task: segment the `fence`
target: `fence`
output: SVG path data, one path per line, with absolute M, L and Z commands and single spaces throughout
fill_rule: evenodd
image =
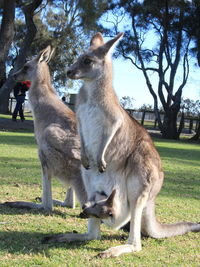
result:
M 145 110 L 139 111 L 141 110 L 127 109 L 126 109 L 128 113 L 144 126 L 147 128 L 158 129 L 157 121 L 155 117 L 155 115 L 153 111 Z M 200 117 L 190 117 L 186 116 L 184 119 L 184 127 L 183 131 L 190 134 L 194 131 L 196 132 L 197 129 L 200 122 Z M 67 103 L 66 103 L 74 112 L 75 108 L 75 95 L 70 95 L 69 101 L 71 102 Z M 11 97 L 9 100 L 9 111 L 12 113 L 14 110 L 16 102 L 15 98 Z M 27 98 L 22 108 L 26 111 L 30 111 L 30 107 L 29 106 Z M 163 122 L 164 114 L 164 113 L 161 113 L 161 119 Z M 179 125 L 181 117 L 182 116 L 178 116 L 178 120 L 177 121 Z
M 141 111 L 136 110 L 132 109 L 127 109 L 127 112 L 137 120 L 143 125 L 148 128 L 149 127 L 156 129 L 158 128 L 157 123 L 157 122 L 154 111 L 143 110 Z M 200 117 L 184 116 L 184 127 L 182 131 L 183 131 L 190 134 L 194 131 L 196 132 L 199 124 L 200 122 Z M 181 115 L 179 115 L 177 121 L 178 125 L 179 124 L 181 119 Z M 161 113 L 161 121 L 163 121 L 164 117 L 164 113 Z

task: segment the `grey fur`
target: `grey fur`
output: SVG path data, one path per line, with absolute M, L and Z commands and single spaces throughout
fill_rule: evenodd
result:
M 57 201 L 53 201 L 51 189 L 51 179 L 54 175 L 63 183 L 66 188 L 72 187 L 74 190 L 82 206 L 86 202 L 87 197 L 81 175 L 80 166 L 80 141 L 77 132 L 75 113 L 59 100 L 51 84 L 51 80 L 49 70 L 47 63 L 51 58 L 53 51 L 49 45 L 48 47 L 40 52 L 38 56 L 25 64 L 24 67 L 14 74 L 16 80 L 31 80 L 31 86 L 29 90 L 29 101 L 31 106 L 34 119 L 34 126 L 35 136 L 38 146 L 38 152 L 42 169 L 42 175 L 43 189 L 42 204 L 31 203 L 27 202 L 18 202 L 10 203 L 10 206 L 18 207 L 43 208 L 46 210 L 52 210 L 53 206 L 53 202 L 58 205 L 75 207 L 74 194 L 72 190 L 69 191 L 64 202 Z

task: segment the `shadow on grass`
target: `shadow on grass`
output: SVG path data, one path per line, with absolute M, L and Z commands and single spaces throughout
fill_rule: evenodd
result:
M 83 248 L 89 251 L 101 252 L 110 247 L 105 243 L 105 248 L 91 247 L 86 245 L 94 241 L 81 241 L 71 242 L 67 243 L 67 242 L 58 243 L 54 242 L 48 243 L 43 243 L 44 240 L 49 237 L 49 235 L 41 232 L 24 232 L 12 231 L 6 232 L 0 231 L 0 250 L 7 253 L 16 254 L 34 254 L 43 253 L 45 250 L 45 254 L 48 258 L 48 249 L 57 248 L 62 248 L 71 250 L 79 248 Z M 119 246 L 123 240 L 125 245 L 128 235 L 123 234 L 119 233 L 120 234 L 108 235 L 103 235 L 100 242 L 113 241 L 120 241 Z M 160 245 L 165 240 L 160 239 L 153 241 Z M 141 239 L 145 240 L 149 237 L 144 237 Z M 67 232 L 63 234 L 71 233 L 72 232 Z M 51 232 L 51 237 L 53 234 Z
M 37 254 L 42 251 L 48 249 L 48 247 L 63 247 L 67 249 L 77 249 L 77 247 L 88 243 L 89 242 L 82 242 L 60 243 L 55 243 L 43 244 L 42 241 L 49 235 L 44 233 L 38 232 L 28 232 L 14 231 L 4 232 L 0 231 L 0 249 L 1 251 L 5 251 L 6 253 L 19 254 L 19 253 L 24 254 Z
M 54 242 L 50 243 L 43 243 L 43 239 L 44 240 L 49 237 L 49 234 L 47 234 L 40 232 L 32 232 L 10 231 L 8 232 L 0 231 L 0 249 L 1 251 L 5 251 L 6 253 L 17 254 L 36 254 L 41 253 L 45 250 L 48 257 L 48 249 L 51 248 L 63 248 L 72 250 L 77 248 L 82 247 L 87 250 L 100 252 L 106 249 L 106 244 L 104 249 L 101 248 L 87 247 L 88 242 L 89 243 L 93 241 L 81 241 L 71 242 L 67 243 L 67 242 L 58 243 Z M 122 235 L 119 232 L 118 236 L 117 234 L 113 235 L 103 235 L 101 240 L 103 241 L 110 240 L 120 240 L 118 241 L 124 240 L 125 243 L 128 236 Z M 71 232 L 67 232 L 63 234 L 66 234 Z M 51 235 L 55 236 L 52 232 Z
M 63 212 L 59 210 L 57 210 L 54 206 L 54 210 L 51 212 L 46 211 L 42 209 L 24 208 L 20 208 L 10 207 L 7 205 L 3 203 L 0 203 L 0 214 L 7 215 L 19 215 L 28 214 L 39 215 L 48 216 L 50 215 L 55 216 L 53 215 L 59 216 L 65 219 L 65 218 L 70 217 L 79 218 L 79 214 L 77 215 L 68 214 L 67 212 Z

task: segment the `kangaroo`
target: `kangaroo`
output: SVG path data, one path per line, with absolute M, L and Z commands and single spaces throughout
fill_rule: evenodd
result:
M 58 204 L 62 206 L 69 206 L 74 207 L 75 203 L 73 197 L 74 193 L 69 191 L 64 202 L 52 201 L 51 182 L 52 175 L 56 177 L 67 187 L 71 186 L 74 190 L 82 206 L 86 202 L 87 197 L 83 182 L 81 175 L 80 164 L 80 141 L 77 131 L 75 113 L 59 100 L 51 84 L 51 80 L 48 66 L 47 64 L 51 58 L 53 51 L 49 45 L 48 47 L 40 52 L 38 56 L 27 62 L 14 76 L 17 81 L 24 80 L 31 80 L 31 86 L 29 90 L 29 100 L 33 114 L 35 137 L 38 145 L 39 157 L 41 163 L 42 173 L 42 183 L 43 189 L 42 202 L 41 204 L 26 202 L 7 202 L 6 204 L 13 207 L 37 208 L 41 208 L 52 211 L 53 204 Z
M 88 202 L 86 203 L 82 206 L 83 210 L 80 214 L 80 217 L 83 218 L 88 218 L 93 217 L 103 219 L 110 217 L 112 217 L 114 220 L 115 212 L 113 207 L 114 197 L 116 193 L 116 191 L 115 188 L 109 197 L 103 192 L 96 192 L 92 199 Z
M 130 220 L 130 230 L 127 244 L 109 248 L 98 255 L 101 257 L 115 257 L 125 253 L 137 252 L 141 250 L 141 232 L 147 236 L 155 238 L 161 238 L 184 234 L 188 232 L 200 232 L 200 223 L 183 222 L 169 225 L 159 223 L 155 216 L 155 199 L 162 186 L 164 177 L 160 157 L 147 131 L 121 107 L 113 88 L 112 83 L 112 61 L 110 55 L 110 51 L 123 35 L 123 33 L 119 34 L 114 38 L 105 43 L 101 33 L 97 33 L 92 37 L 89 50 L 78 58 L 78 60 L 67 70 L 67 76 L 72 79 L 82 79 L 84 82 L 79 92 L 76 107 L 76 111 L 78 122 L 78 128 L 81 141 L 81 150 L 82 174 L 88 197 L 88 201 L 94 204 L 88 206 L 93 209 L 88 210 L 87 217 L 92 217 L 88 219 L 88 232 L 84 234 L 76 234 L 74 233 L 48 237 L 46 241 L 71 242 L 70 241 L 100 239 L 100 225 L 101 221 L 111 227 L 118 229 Z M 106 196 L 110 196 L 115 189 L 115 194 L 112 200 L 112 207 L 114 211 L 113 218 L 107 213 L 106 218 L 101 219 L 101 214 L 96 214 L 97 212 L 93 200 L 98 193 L 104 192 Z

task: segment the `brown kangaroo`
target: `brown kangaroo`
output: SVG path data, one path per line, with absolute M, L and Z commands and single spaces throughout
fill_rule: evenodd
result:
M 83 213 L 89 218 L 88 222 L 88 232 L 85 234 L 67 234 L 49 238 L 48 241 L 68 242 L 72 241 L 96 239 L 100 238 L 100 225 L 101 221 L 113 228 L 119 228 L 124 225 L 130 220 L 130 230 L 127 244 L 109 248 L 100 254 L 100 257 L 113 257 L 118 256 L 124 253 L 136 252 L 141 250 L 141 232 L 148 236 L 155 238 L 161 238 L 184 234 L 188 232 L 200 232 L 200 223 L 182 222 L 170 225 L 159 223 L 155 216 L 155 199 L 161 188 L 163 183 L 164 175 L 162 169 L 160 157 L 147 131 L 122 108 L 113 89 L 112 82 L 112 61 L 110 55 L 110 50 L 122 36 L 122 32 L 105 44 L 101 33 L 96 33 L 91 40 L 89 51 L 80 56 L 77 61 L 68 70 L 67 74 L 70 79 L 82 79 L 84 82 L 79 92 L 77 102 L 77 111 L 78 127 L 81 140 L 81 160 L 83 165 L 82 172 L 85 186 L 88 196 L 88 203 L 84 209 Z M 115 191 L 112 201 L 112 209 L 111 214 L 106 211 L 102 216 L 102 208 L 99 208 L 99 195 L 109 197 Z M 105 199 L 104 206 L 108 206 Z

